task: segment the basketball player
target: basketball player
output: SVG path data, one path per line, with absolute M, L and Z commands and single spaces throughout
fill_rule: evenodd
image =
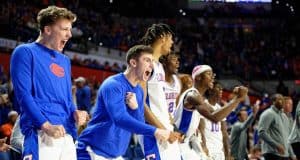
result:
M 72 101 L 71 88 L 71 67 L 69 58 L 62 53 L 64 47 L 71 36 L 72 23 L 76 20 L 76 15 L 67 9 L 54 6 L 50 6 L 47 8 L 43 9 L 38 13 L 37 20 L 40 30 L 40 34 L 36 42 L 20 45 L 13 52 L 11 60 L 11 75 L 17 101 L 21 108 L 20 121 L 21 130 L 24 135 L 23 156 L 23 160 L 36 160 L 40 159 L 45 160 L 72 160 L 76 159 L 76 150 L 72 139 L 76 137 L 76 130 L 75 121 L 80 125 L 86 121 L 87 115 L 86 111 L 78 111 Z
M 203 151 L 206 151 L 210 158 L 214 160 L 225 160 L 225 154 L 228 158 L 229 154 L 229 148 L 228 144 L 229 144 L 227 131 L 226 130 L 226 121 L 224 120 L 220 122 L 215 123 L 204 117 L 200 119 L 199 130 L 201 134 Z M 222 86 L 218 83 L 215 82 L 213 88 L 208 90 L 207 93 L 207 100 L 204 101 L 209 104 L 210 104 L 210 107 L 215 111 L 221 108 L 222 107 L 218 104 L 221 100 L 222 96 Z M 226 154 L 223 152 L 226 151 Z
M 170 121 L 173 121 L 174 115 L 176 108 L 177 104 L 176 103 L 177 96 L 178 97 L 181 90 L 181 84 L 180 80 L 177 76 L 179 66 L 179 62 L 177 54 L 171 53 L 170 54 L 161 56 L 159 59 L 159 61 L 163 66 L 165 73 L 165 80 L 164 87 L 163 89 L 165 93 L 168 106 L 167 105 L 170 116 L 173 119 Z
M 124 159 L 120 156 L 124 155 L 128 146 L 132 133 L 148 135 L 153 135 L 158 139 L 163 141 L 168 139 L 170 131 L 155 128 L 155 127 L 145 124 L 144 119 L 144 97 L 142 88 L 138 83 L 141 81 L 147 81 L 150 76 L 153 67 L 152 60 L 152 53 L 153 51 L 151 47 L 142 45 L 138 45 L 131 48 L 127 53 L 126 62 L 127 60 L 127 68 L 124 73 L 117 74 L 105 80 L 102 84 L 98 91 L 97 104 L 93 117 L 88 124 L 87 128 L 83 131 L 78 139 L 77 146 L 77 152 L 78 160 L 99 160 L 110 159 L 119 160 Z
M 145 92 L 146 98 L 145 111 L 145 115 L 147 122 L 159 128 L 164 128 L 170 131 L 173 131 L 173 125 L 169 117 L 168 106 L 164 91 L 163 89 L 165 81 L 165 72 L 163 66 L 159 61 L 159 56 L 166 55 L 171 52 L 171 48 L 173 43 L 172 36 L 173 38 L 173 33 L 168 25 L 164 24 L 154 24 L 148 28 L 145 34 L 141 40 L 143 44 L 151 46 L 154 50 L 153 55 L 154 60 L 153 63 L 153 71 L 152 75 L 147 83 L 142 84 Z M 181 135 L 175 132 L 171 132 L 169 142 L 163 143 L 159 143 L 154 136 L 144 136 L 141 141 L 142 147 L 143 147 L 146 160 L 154 159 L 157 160 L 181 160 L 180 152 L 177 140 Z
M 179 130 L 184 133 L 186 137 L 184 141 L 180 146 L 181 152 L 183 159 L 199 159 L 203 158 L 202 148 L 199 146 L 198 142 L 194 142 L 195 138 L 194 139 L 198 127 L 201 116 L 203 116 L 216 123 L 216 122 L 220 121 L 226 117 L 232 110 L 236 108 L 239 103 L 244 99 L 248 92 L 247 88 L 243 87 L 239 87 L 235 88 L 234 92 L 236 96 L 233 100 L 219 110 L 215 111 L 205 102 L 203 96 L 206 90 L 213 87 L 214 78 L 214 74 L 211 67 L 207 65 L 199 65 L 194 68 L 192 73 L 193 83 L 193 87 L 185 91 L 180 97 L 178 106 L 175 115 L 175 123 Z M 189 146 L 193 143 L 192 147 Z

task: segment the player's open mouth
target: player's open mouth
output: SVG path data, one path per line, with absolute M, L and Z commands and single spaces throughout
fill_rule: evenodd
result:
M 145 71 L 145 73 L 147 77 L 150 76 L 151 71 L 150 73 L 150 71 Z
M 152 70 L 150 69 L 148 71 L 147 69 L 144 73 L 143 78 L 144 81 L 147 81 L 151 75 Z
M 67 43 L 68 40 L 62 40 L 61 43 L 62 47 L 63 46 Z

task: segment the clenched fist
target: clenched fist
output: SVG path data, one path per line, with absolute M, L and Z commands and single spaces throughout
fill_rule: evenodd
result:
M 133 110 L 137 109 L 138 107 L 138 103 L 137 102 L 135 93 L 131 92 L 127 92 L 126 97 L 126 104 Z

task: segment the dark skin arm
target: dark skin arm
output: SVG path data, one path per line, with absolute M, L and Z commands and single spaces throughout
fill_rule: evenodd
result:
M 208 156 L 209 156 L 209 152 L 207 147 L 206 144 L 206 140 L 204 131 L 205 129 L 205 120 L 202 118 L 201 117 L 198 128 L 200 133 L 202 142 L 201 141 L 201 146 L 203 150 L 206 154 Z
M 241 101 L 243 101 L 248 92 L 248 90 L 246 87 L 240 86 L 242 87 L 236 87 L 233 92 L 237 95 L 228 103 L 223 107 L 215 111 L 212 110 L 209 104 L 205 103 L 204 104 L 204 100 L 203 96 L 196 92 L 192 91 L 188 93 L 184 101 L 184 107 L 188 109 L 193 109 L 191 108 L 195 107 L 199 113 L 209 120 L 215 123 L 219 122 L 220 121 L 226 117 L 232 110 L 236 108 Z
M 225 159 L 229 159 L 230 158 L 229 143 L 229 137 L 227 131 L 227 126 L 225 121 L 221 121 L 221 129 L 223 137 L 223 141 L 224 153 Z

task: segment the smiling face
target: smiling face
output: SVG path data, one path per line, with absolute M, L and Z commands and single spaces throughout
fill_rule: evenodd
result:
M 71 21 L 67 19 L 58 19 L 54 24 L 47 26 L 45 26 L 43 34 L 44 38 L 48 40 L 46 46 L 47 46 L 51 49 L 56 50 L 62 52 L 64 47 L 69 39 L 72 37 L 71 28 L 72 30 L 72 21 Z

